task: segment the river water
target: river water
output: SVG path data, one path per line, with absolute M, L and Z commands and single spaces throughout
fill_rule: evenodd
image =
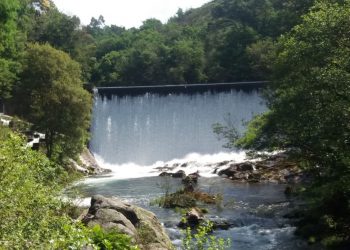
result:
M 265 111 L 266 107 L 257 90 L 243 91 L 233 90 L 215 93 L 211 92 L 202 93 L 162 95 L 151 93 L 135 96 L 113 96 L 109 98 L 97 95 L 95 101 L 90 148 L 101 166 L 112 169 L 112 175 L 105 177 L 86 179 L 81 186 L 87 197 L 96 194 L 119 197 L 129 202 L 153 211 L 164 225 L 175 245 L 181 245 L 181 233 L 175 225 L 180 221 L 181 215 L 172 210 L 149 205 L 151 201 L 163 195 L 170 181 L 174 191 L 181 186 L 180 180 L 159 177 L 156 168 L 175 163 L 188 163 L 186 168 L 177 167 L 189 173 L 199 171 L 201 177 L 198 185 L 198 189 L 214 194 L 219 193 L 223 195 L 222 205 L 205 205 L 209 211 L 208 218 L 231 221 L 235 226 L 228 230 L 221 230 L 214 232 L 217 236 L 231 239 L 232 244 L 231 249 L 307 249 L 304 243 L 294 236 L 294 229 L 283 216 L 294 204 L 283 195 L 284 186 L 276 184 L 240 184 L 215 176 L 212 168 L 203 166 L 229 160 L 239 162 L 245 160 L 245 152 L 233 150 L 229 151 L 222 148 L 223 142 L 218 140 L 212 130 L 212 125 L 217 122 L 234 125 L 241 132 L 245 131 L 243 124 L 255 115 Z

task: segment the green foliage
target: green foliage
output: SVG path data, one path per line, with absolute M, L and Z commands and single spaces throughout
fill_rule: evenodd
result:
M 60 199 L 63 187 L 66 185 L 67 177 L 65 171 L 59 166 L 52 162 L 44 155 L 39 152 L 34 151 L 25 147 L 25 143 L 19 136 L 12 133 L 8 128 L 4 128 L 0 126 L 0 184 L 2 188 L 0 190 L 0 249 L 81 249 L 87 246 L 97 249 L 139 249 L 131 245 L 131 239 L 127 236 L 115 231 L 105 232 L 98 226 L 91 229 L 85 227 L 78 222 L 72 220 L 67 214 L 73 210 L 72 205 Z
M 31 131 L 32 125 L 31 123 L 25 121 L 18 118 L 19 117 L 14 116 L 11 120 L 9 126 L 11 129 L 11 130 L 21 134 L 25 134 Z
M 1 187 L 0 194 L 0 218 L 1 222 L 0 229 L 0 248 L 9 249 L 65 249 L 70 247 L 72 249 L 79 249 L 84 245 L 89 243 L 89 239 L 84 235 L 83 228 L 79 225 L 75 223 L 66 215 L 61 213 L 61 209 L 64 204 L 59 198 L 61 188 L 58 184 L 60 181 L 62 171 L 59 167 L 53 164 L 42 154 L 25 148 L 24 143 L 18 136 L 8 132 L 4 134 L 2 129 L 0 129 L 2 136 L 0 143 L 0 183 Z
M 97 225 L 92 228 L 90 232 L 90 236 L 94 245 L 94 249 L 103 250 L 135 250 L 140 249 L 136 246 L 132 246 L 130 237 L 126 235 L 114 230 L 108 231 L 107 232 L 102 229 L 99 225 Z
M 137 228 L 138 237 L 137 240 L 140 245 L 146 245 L 150 244 L 154 242 L 154 232 L 150 227 L 150 226 L 144 223 L 140 225 Z
M 102 16 L 91 19 L 91 23 L 86 26 L 80 26 L 80 20 L 75 16 L 69 16 L 60 12 L 51 1 L 24 0 L 20 2 L 14 1 L 3 1 L 5 12 L 12 14 L 7 16 L 6 37 L 3 41 L 8 41 L 12 49 L 7 51 L 18 51 L 12 54 L 16 57 L 22 42 L 12 42 L 16 40 L 22 40 L 26 37 L 29 42 L 49 43 L 53 47 L 64 51 L 81 64 L 82 72 L 84 80 L 100 86 L 167 84 L 184 84 L 244 80 L 258 80 L 265 79 L 269 76 L 270 68 L 267 64 L 275 48 L 274 41 L 280 35 L 290 30 L 293 26 L 301 21 L 301 15 L 307 12 L 308 8 L 313 4 L 314 0 L 301 1 L 295 0 L 253 0 L 249 1 L 235 0 L 215 0 L 197 9 L 191 9 L 185 12 L 181 10 L 165 25 L 156 19 L 146 19 L 140 28 L 127 29 L 113 25 L 107 26 Z M 8 97 L 13 83 L 20 69 L 18 61 L 6 57 L 2 58 L 0 45 L 0 59 L 0 78 L 7 79 L 2 81 L 3 95 Z M 16 25 L 21 31 L 17 32 Z
M 255 73 L 257 78 L 260 79 L 269 79 L 272 72 L 272 63 L 275 51 L 275 44 L 271 38 L 269 38 L 262 40 L 258 40 L 257 42 L 250 45 L 246 48 L 247 57 L 250 62 L 251 69 Z
M 188 208 L 196 206 L 196 200 L 191 193 L 184 192 L 183 190 L 179 190 L 175 192 L 170 194 L 166 194 L 166 195 L 152 202 L 154 204 L 156 204 L 164 208 Z
M 250 1 L 234 0 L 217 0 L 209 3 L 200 8 L 186 11 L 179 10 L 176 16 L 170 19 L 167 24 L 162 24 L 159 20 L 153 19 L 146 20 L 140 28 L 126 30 L 119 27 L 105 25 L 103 18 L 95 19 L 86 27 L 86 31 L 94 38 L 96 43 L 95 64 L 90 80 L 97 85 L 102 86 L 166 84 L 189 84 L 193 83 L 267 79 L 271 73 L 270 58 L 274 54 L 275 46 L 274 41 L 280 35 L 290 30 L 293 26 L 301 21 L 301 15 L 307 12 L 308 8 L 313 4 L 314 0 L 303 1 L 291 0 L 287 1 L 277 0 L 254 0 Z
M 12 88 L 13 83 L 17 80 L 17 75 L 20 69 L 20 65 L 17 61 L 20 53 L 22 43 L 20 42 L 16 23 L 17 13 L 19 6 L 19 2 L 16 0 L 4 0 L 0 2 L 0 99 L 9 98 Z
M 270 111 L 261 116 L 256 117 L 249 125 L 245 136 L 237 141 L 235 145 L 258 150 L 288 149 L 293 151 L 293 155 L 298 158 L 302 166 L 312 174 L 313 181 L 305 193 L 308 202 L 308 206 L 299 225 L 299 233 L 308 238 L 322 242 L 329 247 L 341 247 L 350 244 L 349 232 L 350 198 L 349 182 L 350 178 L 350 125 L 350 42 L 349 38 L 350 12 L 350 1 L 319 1 L 304 18 L 301 24 L 296 26 L 291 32 L 281 37 L 277 44 L 276 56 L 274 60 L 273 75 L 274 80 L 265 94 L 267 98 Z
M 237 140 L 233 143 L 237 146 L 243 148 L 250 149 L 248 148 L 260 149 L 264 149 L 265 144 L 263 143 L 267 140 L 266 139 L 261 128 L 265 125 L 269 112 L 266 112 L 266 113 L 259 115 L 256 116 L 248 123 L 246 131 L 243 137 L 237 138 Z M 256 139 L 259 138 L 261 139 Z M 275 148 L 270 148 L 273 149 Z
M 91 97 L 82 87 L 81 77 L 79 64 L 72 60 L 68 55 L 63 52 L 56 50 L 49 45 L 30 44 L 27 49 L 23 71 L 21 75 L 21 82 L 18 84 L 15 96 L 17 100 L 17 111 L 34 124 L 36 128 L 46 134 L 46 150 L 49 157 L 59 159 L 63 156 L 74 156 L 81 151 L 87 136 L 87 132 L 90 122 Z
M 62 50 L 67 52 L 71 52 L 74 50 L 77 36 L 77 31 L 80 24 L 80 20 L 75 16 L 71 17 L 64 14 L 60 12 L 57 9 L 53 8 L 47 11 L 42 13 L 36 17 L 35 24 L 35 29 L 30 35 L 29 39 L 35 41 L 43 43 L 47 42 L 54 47 Z
M 226 140 L 226 143 L 222 146 L 225 148 L 233 148 L 236 146 L 235 144 L 239 137 L 239 134 L 236 128 L 232 126 L 220 124 L 221 123 L 216 123 L 212 125 L 213 131 L 216 135 L 219 140 Z
M 275 65 L 274 75 L 275 79 L 267 95 L 269 102 L 270 112 L 265 115 L 266 122 L 260 127 L 263 137 L 258 135 L 256 139 L 265 141 L 265 146 L 282 148 L 291 147 L 299 148 L 304 158 L 319 165 L 317 171 L 333 175 L 333 170 L 346 171 L 346 167 L 349 163 L 349 142 L 350 131 L 349 126 L 349 95 L 350 91 L 349 50 L 348 30 L 349 2 L 347 1 L 344 5 L 320 3 L 315 7 L 309 15 L 305 16 L 303 24 L 299 25 L 287 36 L 282 37 L 279 42 L 279 47 Z
M 206 204 L 214 204 L 218 206 L 216 207 L 221 207 L 223 199 L 221 194 L 217 194 L 213 195 L 205 192 L 199 191 L 186 191 L 186 187 L 185 189 L 180 189 L 173 193 L 166 192 L 165 195 L 150 202 L 151 205 L 157 205 L 164 208 L 175 208 L 173 209 L 188 208 L 195 207 L 197 202 L 197 201 Z
M 0 125 L 0 141 L 3 141 L 8 138 L 9 135 L 11 131 L 12 130 L 6 127 L 2 127 L 4 126 Z
M 213 225 L 211 222 L 207 222 L 197 227 L 196 231 L 197 232 L 193 234 L 191 228 L 188 227 L 187 229 L 183 231 L 184 235 L 184 237 L 182 241 L 182 249 L 185 250 L 222 250 L 230 248 L 231 244 L 230 240 L 228 239 L 226 240 L 222 238 L 218 238 L 215 236 L 210 234 L 212 231 Z

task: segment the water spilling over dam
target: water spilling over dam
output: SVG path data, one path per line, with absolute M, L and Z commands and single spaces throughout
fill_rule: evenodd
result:
M 168 161 L 185 157 L 190 153 L 205 154 L 217 154 L 225 151 L 222 147 L 223 142 L 218 140 L 213 132 L 212 125 L 216 123 L 231 123 L 241 131 L 243 131 L 243 122 L 250 120 L 253 116 L 266 110 L 265 104 L 256 88 L 249 91 L 232 88 L 228 90 L 215 92 L 211 91 L 188 93 L 145 93 L 138 95 L 112 95 L 108 98 L 102 94 L 96 96 L 92 129 L 92 137 L 89 148 L 101 159 L 110 164 L 119 165 L 127 163 L 133 163 L 143 166 L 151 165 L 158 161 Z

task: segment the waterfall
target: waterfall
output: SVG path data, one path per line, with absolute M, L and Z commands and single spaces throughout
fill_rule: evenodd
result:
M 209 156 L 225 158 L 236 152 L 229 152 L 222 147 L 223 141 L 219 141 L 213 132 L 212 125 L 216 123 L 224 123 L 228 120 L 242 132 L 244 128 L 243 122 L 248 121 L 255 115 L 266 110 L 264 102 L 260 96 L 258 90 L 246 91 L 232 89 L 224 92 L 212 92 L 185 94 L 176 94 L 160 95 L 153 92 L 135 96 L 119 96 L 115 95 L 110 98 L 96 95 L 93 113 L 92 136 L 90 143 L 90 148 L 100 163 L 110 168 L 116 169 L 122 166 L 126 167 L 133 172 L 142 171 L 142 166 L 153 166 L 158 162 L 166 162 L 176 159 L 183 159 L 194 160 Z

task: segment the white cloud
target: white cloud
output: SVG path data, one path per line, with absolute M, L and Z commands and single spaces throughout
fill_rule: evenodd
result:
M 71 15 L 77 15 L 83 24 L 89 24 L 92 16 L 96 18 L 100 15 L 103 15 L 107 24 L 114 24 L 119 26 L 123 26 L 127 28 L 134 27 L 139 27 L 143 21 L 149 18 L 156 18 L 160 20 L 164 23 L 172 16 L 176 14 L 178 8 L 182 8 L 184 10 L 191 8 L 197 8 L 211 0 L 54 0 L 54 2 L 58 8 L 65 13 Z

